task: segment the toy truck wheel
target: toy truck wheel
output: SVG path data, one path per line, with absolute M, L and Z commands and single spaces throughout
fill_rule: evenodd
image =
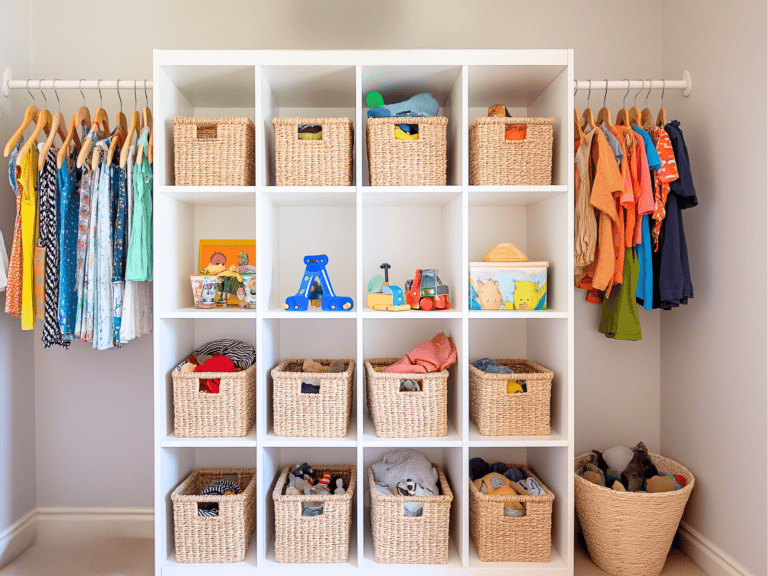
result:
M 426 297 L 421 299 L 419 304 L 421 309 L 427 311 L 432 310 L 433 306 L 433 302 L 430 298 Z

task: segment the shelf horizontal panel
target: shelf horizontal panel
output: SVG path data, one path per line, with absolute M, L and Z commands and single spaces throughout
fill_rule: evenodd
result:
M 358 571 L 357 536 L 356 523 L 353 522 L 350 528 L 350 534 L 349 553 L 347 562 L 330 564 L 326 563 L 311 564 L 305 563 L 278 563 L 275 558 L 275 553 L 274 542 L 270 543 L 263 566 L 260 566 L 260 572 L 264 569 L 264 573 L 275 574 L 284 574 L 287 576 L 296 576 L 296 574 L 313 572 L 319 574 L 329 572 L 334 574 L 341 573 L 361 573 Z M 357 499 L 357 492 L 353 497 Z
M 256 428 L 254 425 L 245 437 L 193 438 L 178 438 L 173 431 L 161 441 L 161 446 L 167 448 L 195 447 L 208 448 L 253 447 L 257 447 L 257 439 Z
M 563 447 L 568 445 L 567 439 L 557 432 L 553 430 L 549 436 L 483 436 L 474 424 L 470 420 L 469 425 L 469 440 L 468 445 L 471 447 Z
M 461 437 L 451 422 L 448 422 L 448 432 L 446 436 L 440 437 L 398 438 L 380 438 L 376 436 L 375 428 L 372 420 L 366 418 L 364 427 L 363 442 L 364 446 L 371 447 L 391 447 L 395 448 L 402 447 L 462 447 Z
M 429 311 L 419 310 L 412 310 L 401 312 L 374 310 L 367 308 L 363 308 L 362 317 L 370 319 L 410 319 L 427 318 L 431 319 L 450 318 L 462 318 L 462 312 L 458 310 L 450 309 L 446 311 L 438 310 Z
M 481 186 L 474 186 L 469 188 L 469 206 L 494 206 L 527 207 L 562 194 L 567 194 L 567 186 L 499 186 L 495 187 Z
M 419 187 L 414 188 L 392 187 L 365 187 L 363 193 L 363 207 L 401 207 L 405 208 L 416 207 L 442 207 L 448 204 L 461 195 L 461 187 L 455 186 L 451 186 L 443 188 Z
M 274 319 L 308 319 L 312 318 L 317 319 L 335 319 L 342 318 L 353 319 L 357 317 L 355 309 L 347 312 L 341 311 L 310 311 L 290 311 L 282 309 L 270 309 L 263 314 L 263 318 Z
M 170 555 L 166 561 L 162 566 L 162 576 L 209 576 L 212 574 L 225 574 L 228 576 L 252 576 L 256 574 L 257 556 L 256 534 L 254 533 L 247 551 L 245 561 L 234 563 L 180 563 L 176 561 L 175 550 L 171 551 Z
M 264 439 L 263 445 L 266 447 L 322 447 L 355 447 L 357 444 L 357 431 L 356 422 L 353 416 L 349 424 L 347 435 L 343 438 L 294 437 L 289 437 L 275 436 L 272 426 Z
M 225 308 L 204 309 L 191 307 L 186 307 L 166 311 L 159 314 L 159 318 L 206 318 L 229 319 L 257 319 L 257 312 L 255 309 L 247 309 L 235 307 Z
M 512 319 L 545 318 L 549 319 L 554 318 L 568 318 L 568 313 L 563 311 L 553 310 L 533 310 L 529 311 L 519 310 L 469 310 L 469 319 L 489 319 L 487 318 L 497 319 L 501 318 L 508 319 Z
M 482 562 L 479 557 L 475 546 L 470 537 L 469 569 L 467 572 L 473 574 L 497 574 L 500 576 L 513 576 L 517 574 L 525 575 L 532 574 L 539 576 L 565 576 L 569 574 L 568 567 L 554 547 L 552 547 L 550 562 Z
M 189 205 L 207 207 L 255 207 L 256 186 L 171 186 L 161 185 L 154 188 L 159 193 Z
M 356 202 L 356 190 L 355 186 L 345 187 L 270 187 L 263 188 L 263 196 L 276 206 L 301 207 L 354 207 Z

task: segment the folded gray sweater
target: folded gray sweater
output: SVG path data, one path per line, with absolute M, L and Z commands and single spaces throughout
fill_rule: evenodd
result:
M 372 464 L 372 470 L 376 482 L 388 486 L 395 486 L 400 482 L 410 479 L 423 487 L 432 491 L 436 496 L 440 493 L 437 486 L 438 478 L 437 471 L 420 451 L 409 449 L 401 449 L 387 453 L 382 461 Z

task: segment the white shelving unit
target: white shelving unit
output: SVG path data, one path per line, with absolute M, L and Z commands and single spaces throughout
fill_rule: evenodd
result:
M 573 334 L 572 255 L 573 159 L 572 108 L 573 55 L 571 50 L 408 51 L 154 51 L 155 181 L 154 208 L 155 316 L 155 575 L 292 573 L 305 569 L 321 573 L 387 574 L 396 567 L 374 563 L 365 475 L 365 469 L 395 447 L 416 447 L 445 469 L 453 492 L 450 559 L 447 565 L 408 565 L 408 574 L 573 575 Z M 551 561 L 545 564 L 481 563 L 469 537 L 468 460 L 473 456 L 528 464 L 555 494 Z M 320 464 L 347 463 L 357 466 L 357 484 L 349 561 L 342 565 L 302 566 L 274 562 L 274 516 L 271 493 L 282 466 L 303 461 Z M 221 337 L 240 338 L 258 348 L 257 423 L 245 438 L 179 439 L 174 434 L 171 369 L 199 344 Z M 256 467 L 258 494 L 257 527 L 245 561 L 237 564 L 181 565 L 175 560 L 171 491 L 196 468 L 206 466 Z M 449 434 L 444 438 L 378 439 L 364 402 L 364 359 L 400 355 L 441 330 L 457 345 L 458 359 L 449 376 Z M 424 91 L 432 93 L 448 120 L 448 185 L 437 187 L 371 187 L 368 183 L 364 94 L 378 89 L 389 103 Z M 338 439 L 276 437 L 273 432 L 271 369 L 285 358 L 354 358 L 357 363 L 355 400 L 348 436 Z M 481 356 L 533 359 L 553 370 L 552 434 L 545 437 L 483 437 L 469 420 L 468 362 Z M 487 105 L 505 102 L 515 116 L 555 116 L 553 186 L 468 186 L 468 127 L 473 118 L 486 115 Z M 178 187 L 174 185 L 172 117 L 177 116 L 249 116 L 256 124 L 256 187 Z M 273 117 L 347 116 L 353 119 L 355 130 L 354 187 L 275 187 Z M 541 312 L 488 312 L 468 310 L 467 265 L 499 241 L 513 241 L 533 259 L 549 261 L 549 310 Z M 200 238 L 256 238 L 260 304 L 256 310 L 195 310 L 188 278 L 196 269 Z M 390 313 L 370 310 L 365 305 L 365 286 L 384 261 L 391 263 L 390 280 L 400 286 L 418 268 L 437 268 L 450 290 L 450 311 Z M 328 270 L 337 294 L 353 297 L 356 306 L 349 312 L 291 312 L 281 309 L 284 298 L 295 293 L 304 269 L 304 255 L 328 254 Z

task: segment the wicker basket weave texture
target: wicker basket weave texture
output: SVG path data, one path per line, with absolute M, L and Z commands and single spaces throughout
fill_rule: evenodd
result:
M 351 118 L 273 118 L 275 134 L 275 169 L 277 186 L 352 186 L 353 166 L 354 130 Z M 322 140 L 299 140 L 298 135 L 298 125 L 322 125 Z
M 229 563 L 244 561 L 256 523 L 256 475 L 254 469 L 201 469 L 194 472 L 172 492 L 171 498 L 173 503 L 176 556 L 176 561 L 180 563 Z M 214 495 L 204 496 L 200 494 L 211 482 L 222 479 L 225 475 L 236 475 L 237 483 L 244 490 L 240 494 L 225 496 Z M 215 517 L 198 517 L 198 502 L 219 502 L 219 515 Z
M 333 563 L 346 562 L 349 554 L 349 548 L 352 504 L 356 485 L 356 470 L 354 466 L 342 465 L 314 465 L 315 470 L 320 471 L 328 470 L 333 475 L 341 475 L 348 490 L 342 495 L 309 496 L 305 495 L 283 495 L 289 474 L 294 465 L 289 465 L 282 470 L 272 494 L 275 511 L 275 553 L 277 562 L 299 563 Z M 304 502 L 323 502 L 323 514 L 316 516 L 306 517 L 301 515 Z
M 400 360 L 400 358 L 376 358 L 365 361 L 367 399 L 369 412 L 374 424 L 377 437 L 392 438 L 439 437 L 447 435 L 447 392 L 449 371 L 445 371 L 422 374 L 412 373 L 395 373 L 377 372 L 374 367 L 386 367 Z M 422 392 L 399 392 L 400 382 L 406 379 L 412 379 L 422 382 Z
M 174 117 L 172 121 L 174 128 L 175 186 L 251 186 L 255 184 L 255 126 L 249 118 L 212 118 Z
M 371 525 L 376 562 L 391 564 L 447 564 L 449 553 L 449 535 L 450 511 L 453 495 L 445 475 L 438 465 L 432 464 L 437 471 L 441 495 L 437 496 L 405 497 L 378 494 L 372 469 L 368 467 L 368 477 L 371 508 Z M 423 502 L 422 517 L 407 517 L 403 515 L 403 506 L 404 502 Z
M 621 492 L 598 486 L 575 474 L 575 507 L 591 558 L 602 569 L 616 576 L 657 576 L 661 573 L 687 502 L 695 482 L 694 476 L 688 469 L 674 461 L 656 454 L 648 454 L 661 474 L 680 474 L 686 478 L 687 486 L 673 492 L 651 493 Z M 576 458 L 576 465 L 589 460 L 592 454 L 585 454 Z
M 551 536 L 553 503 L 555 496 L 527 466 L 516 464 L 508 464 L 508 468 L 517 467 L 528 477 L 533 477 L 545 491 L 546 495 L 534 496 L 485 495 L 471 482 L 469 483 L 470 499 L 470 535 L 474 543 L 481 561 L 486 562 L 498 561 L 515 562 L 549 562 L 551 558 Z M 524 506 L 526 515 L 522 517 L 504 517 L 505 503 L 511 501 L 519 502 Z
M 554 118 L 542 118 L 526 117 L 520 118 L 480 117 L 473 121 L 469 129 L 469 173 L 470 185 L 550 185 L 552 180 L 553 130 Z M 511 124 L 526 124 L 526 136 L 523 141 L 505 140 L 505 127 Z
M 302 371 L 303 360 L 288 359 L 272 370 L 273 386 L 273 410 L 274 432 L 276 436 L 303 437 L 344 438 L 347 434 L 352 404 L 353 391 L 355 383 L 355 360 L 344 360 L 346 371 L 338 373 L 310 373 Z M 318 394 L 301 393 L 301 384 L 308 379 L 320 380 L 320 390 Z M 330 364 L 331 360 L 322 359 L 314 361 L 326 366 Z
M 256 366 L 254 365 L 243 371 L 215 373 L 211 372 L 182 372 L 176 369 L 172 372 L 174 399 L 174 434 L 180 438 L 215 437 L 244 437 L 255 424 Z M 199 392 L 199 379 L 215 379 L 220 381 L 218 394 Z
M 515 375 L 490 373 L 480 370 L 474 366 L 475 360 L 470 360 L 469 373 L 470 399 L 470 418 L 482 435 L 494 436 L 517 435 L 547 435 L 551 434 L 550 421 L 550 403 L 553 372 L 529 360 L 507 359 L 497 359 L 496 362 L 509 367 L 515 371 Z M 511 379 L 526 382 L 526 393 L 507 394 L 507 381 Z
M 389 118 L 368 118 L 366 125 L 366 133 L 370 186 L 445 186 L 447 177 L 447 143 L 446 136 L 448 119 L 444 117 L 389 117 Z M 418 124 L 419 136 L 418 140 L 399 140 L 395 138 L 395 127 L 399 124 Z

